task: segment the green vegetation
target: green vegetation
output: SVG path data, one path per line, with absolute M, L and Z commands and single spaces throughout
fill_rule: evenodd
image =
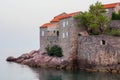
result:
M 115 36 L 120 36 L 120 30 L 118 29 L 106 29 L 105 34 Z
M 63 55 L 62 56 L 62 51 L 61 47 L 60 47 L 56 45 L 55 45 L 51 47 L 46 47 L 47 54 L 50 56 L 62 57 Z
M 120 20 L 120 11 L 117 13 L 113 12 L 112 15 L 112 20 Z
M 78 25 L 83 27 L 89 34 L 94 35 L 103 34 L 105 32 L 105 28 L 107 28 L 109 21 L 109 19 L 105 16 L 103 15 L 106 11 L 103 6 L 100 2 L 96 2 L 94 6 L 93 3 L 91 6 L 90 4 L 89 11 L 88 12 L 84 12 L 79 14 L 74 17 L 75 19 L 79 21 Z

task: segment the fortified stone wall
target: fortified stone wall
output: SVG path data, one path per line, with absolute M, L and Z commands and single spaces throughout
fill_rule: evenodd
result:
M 85 37 L 81 36 L 78 38 L 78 59 L 79 63 L 78 63 L 80 67 L 84 67 L 82 68 L 88 67 L 103 66 L 113 65 L 118 64 L 120 63 L 120 37 L 107 36 L 103 35 L 98 35 L 100 36 L 89 36 Z
M 120 29 L 120 20 L 112 20 L 109 26 L 112 28 L 119 29 Z
M 45 50 L 45 48 L 47 44 L 47 35 L 46 37 L 47 33 L 47 28 L 40 28 L 40 49 L 43 53 Z M 43 32 L 45 33 L 42 33 Z M 44 34 L 44 35 L 43 36 L 43 34 Z
M 67 59 L 69 58 L 71 54 L 76 54 L 77 52 L 77 39 L 79 31 L 79 27 L 78 29 L 76 22 L 73 17 L 69 17 L 71 18 L 68 18 L 60 20 L 59 25 L 60 25 L 59 29 L 60 33 L 59 38 L 60 41 L 59 41 L 61 48 L 62 48 L 64 57 Z
M 47 46 L 51 47 L 51 46 L 55 45 L 59 45 L 59 40 L 58 36 L 48 36 L 47 39 Z
M 52 47 L 54 45 L 59 45 L 59 39 L 56 32 L 54 33 L 52 30 L 51 32 L 47 30 L 49 29 L 47 28 L 40 28 L 40 49 L 42 52 L 46 52 L 45 48 L 50 47 Z M 43 34 L 44 31 L 44 36 Z M 49 34 L 49 35 L 48 36 L 48 34 Z

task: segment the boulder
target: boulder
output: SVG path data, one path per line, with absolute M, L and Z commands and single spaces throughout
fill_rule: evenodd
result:
M 12 56 L 9 57 L 5 60 L 11 62 L 17 61 L 15 60 L 17 59 Z

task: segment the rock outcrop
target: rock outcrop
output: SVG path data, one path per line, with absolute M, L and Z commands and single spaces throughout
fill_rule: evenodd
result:
M 6 61 L 12 62 L 16 61 L 16 58 L 15 58 L 11 56 L 7 58 Z
M 37 67 L 52 68 L 63 69 L 67 69 L 68 65 L 68 62 L 67 61 L 62 58 L 64 57 L 61 58 L 48 56 L 47 54 L 43 53 L 42 53 L 39 51 L 34 50 L 29 53 L 26 53 L 17 58 L 11 57 L 11 56 L 6 59 L 6 61 L 14 62 L 26 65 L 33 67 Z

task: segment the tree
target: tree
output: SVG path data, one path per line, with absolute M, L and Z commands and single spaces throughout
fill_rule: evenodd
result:
M 89 11 L 88 12 L 84 12 L 75 16 L 75 19 L 79 20 L 79 24 L 83 26 L 81 27 L 85 26 L 84 27 L 89 33 L 90 34 L 100 34 L 104 33 L 104 31 L 107 26 L 109 22 L 109 19 L 105 16 L 104 15 L 104 14 L 106 11 L 103 6 L 100 2 L 96 2 L 94 6 L 93 3 L 91 6 L 90 4 Z

